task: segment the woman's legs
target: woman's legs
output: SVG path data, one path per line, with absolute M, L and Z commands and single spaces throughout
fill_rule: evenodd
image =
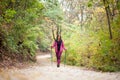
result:
M 62 53 L 58 52 L 56 53 L 57 61 L 57 65 L 59 68 L 61 56 Z

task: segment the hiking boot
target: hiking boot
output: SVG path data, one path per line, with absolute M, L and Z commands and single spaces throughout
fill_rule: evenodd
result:
M 57 63 L 57 67 L 60 67 L 59 63 L 58 65 Z

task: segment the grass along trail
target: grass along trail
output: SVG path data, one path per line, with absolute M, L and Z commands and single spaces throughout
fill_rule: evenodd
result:
M 77 67 L 71 66 L 67 66 L 61 65 L 60 68 L 58 68 L 56 67 L 56 63 L 53 63 L 52 67 L 51 65 L 50 58 L 50 54 L 43 54 L 45 55 L 41 54 L 43 55 L 38 55 L 37 58 L 37 65 L 33 65 L 26 68 L 21 69 L 15 68 L 16 69 L 5 70 L 0 72 L 0 80 L 120 80 L 120 72 L 116 72 L 112 73 L 108 72 L 97 72 L 89 70 L 85 70 Z

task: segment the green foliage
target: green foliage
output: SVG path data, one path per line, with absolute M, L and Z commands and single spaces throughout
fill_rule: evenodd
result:
M 15 13 L 16 15 L 16 11 L 14 10 L 9 9 L 5 11 L 5 15 L 3 15 L 7 23 L 8 22 L 9 23 L 10 22 L 12 18 L 14 18 Z
M 87 3 L 88 7 L 92 7 L 93 3 L 93 0 L 89 0 L 88 5 Z
M 120 25 L 119 19 L 120 21 L 119 8 L 116 8 L 116 9 L 118 13 L 119 14 L 115 14 L 115 16 L 113 16 L 113 19 L 111 18 L 111 22 L 112 28 L 113 39 L 109 39 L 109 34 L 107 20 L 106 14 L 104 9 L 102 9 L 103 6 L 110 7 L 111 10 L 111 12 L 113 7 L 110 5 L 114 5 L 115 7 L 115 3 L 114 0 L 111 0 L 105 3 L 105 5 L 104 6 L 103 1 L 99 2 L 100 1 L 90 0 L 89 1 L 87 4 L 88 7 L 93 7 L 91 8 L 87 8 L 90 9 L 87 13 L 84 13 L 84 15 L 89 15 L 87 20 L 84 23 L 86 24 L 83 24 L 83 28 L 82 31 L 79 25 L 81 24 L 69 24 L 66 22 L 67 23 L 62 26 L 66 27 L 62 29 L 64 29 L 64 31 L 63 35 L 65 40 L 65 44 L 67 47 L 68 51 L 67 60 L 67 64 L 80 66 L 84 66 L 91 69 L 92 68 L 97 70 L 108 71 L 119 71 L 120 69 L 120 48 L 120 29 L 119 25 Z M 64 59 L 64 55 L 62 59 L 63 61 Z M 90 14 L 91 12 L 93 14 Z M 119 5 L 118 3 L 117 6 Z M 90 10 L 90 13 L 89 12 Z
M 120 63 L 119 63 L 120 61 L 119 56 L 120 58 L 120 53 L 119 55 L 120 50 L 119 50 L 120 48 L 118 44 L 118 41 L 113 39 L 114 40 L 110 40 L 109 38 L 109 34 L 104 34 L 106 33 L 102 31 L 96 32 L 92 31 L 88 31 L 84 32 L 85 31 L 80 31 L 79 33 L 75 32 L 70 33 L 66 31 L 64 33 L 65 41 L 65 45 L 66 45 L 68 50 L 67 51 L 67 64 L 71 65 L 82 66 L 86 66 L 87 68 L 91 68 L 104 71 L 116 71 L 120 70 L 120 66 L 119 68 Z M 63 54 L 62 61 L 64 61 L 64 56 Z M 118 39 L 118 35 L 114 35 L 117 37 Z M 118 34 L 117 32 L 116 34 Z
M 4 46 L 7 51 L 9 51 L 8 55 L 10 53 L 15 53 L 23 55 L 23 57 L 26 56 L 26 58 L 30 56 L 34 57 L 35 55 L 36 49 L 38 49 L 37 38 L 41 36 L 42 36 L 41 32 L 43 33 L 41 29 L 40 25 L 42 21 L 42 18 L 44 6 L 43 5 L 40 1 L 34 0 L 27 1 L 23 0 L 19 1 L 19 4 L 18 1 L 14 0 L 8 2 L 7 1 L 3 2 L 0 2 L 2 4 L 7 4 L 5 5 L 9 7 L 7 8 L 2 5 L 3 9 L 2 12 L 3 12 L 0 16 L 0 17 L 2 20 L 0 22 L 1 24 L 0 29 L 1 27 L 2 31 L 0 31 L 0 33 L 2 33 L 3 30 L 5 34 L 2 34 L 0 36 L 2 38 L 1 43 L 0 47 Z M 18 7 L 14 7 L 17 5 L 19 5 Z M 11 3 L 11 5 L 8 4 Z M 4 36 L 5 38 L 2 37 Z M 19 6 L 19 10 L 18 8 Z
M 75 25 L 70 26 L 64 31 L 63 35 L 65 39 L 65 45 L 67 46 L 68 52 L 67 60 L 67 64 L 71 65 L 84 66 L 88 68 L 91 68 L 104 71 L 111 71 L 111 72 L 115 71 L 119 71 L 120 69 L 120 58 L 119 60 L 120 54 L 120 44 L 119 40 L 120 40 L 119 28 L 119 24 L 120 24 L 118 20 L 120 19 L 118 15 L 117 17 L 113 23 L 111 24 L 115 27 L 112 28 L 113 35 L 114 37 L 111 41 L 109 38 L 109 34 L 107 30 L 109 28 L 105 28 L 108 26 L 103 22 L 99 22 L 93 19 L 91 22 L 91 24 L 87 29 L 86 31 L 81 31 L 79 27 Z M 104 24 L 104 31 L 102 27 L 101 29 L 101 24 Z M 93 26 L 97 26 L 97 28 L 93 28 Z M 62 59 L 64 62 L 64 55 Z M 104 18 L 103 20 L 105 20 Z M 75 26 L 75 28 L 73 27 Z
M 45 5 L 46 11 L 45 10 L 44 16 L 48 17 L 48 18 L 56 24 L 59 24 L 59 21 L 60 23 L 63 19 L 63 12 L 61 8 L 60 9 L 60 5 L 58 1 L 56 0 L 52 0 L 54 1 L 45 1 Z M 58 26 L 59 25 L 57 25 L 57 26 Z

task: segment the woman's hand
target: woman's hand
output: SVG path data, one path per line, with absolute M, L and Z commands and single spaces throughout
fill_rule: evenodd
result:
M 64 50 L 67 51 L 66 47 Z
M 51 50 L 53 47 L 54 46 L 51 46 Z

